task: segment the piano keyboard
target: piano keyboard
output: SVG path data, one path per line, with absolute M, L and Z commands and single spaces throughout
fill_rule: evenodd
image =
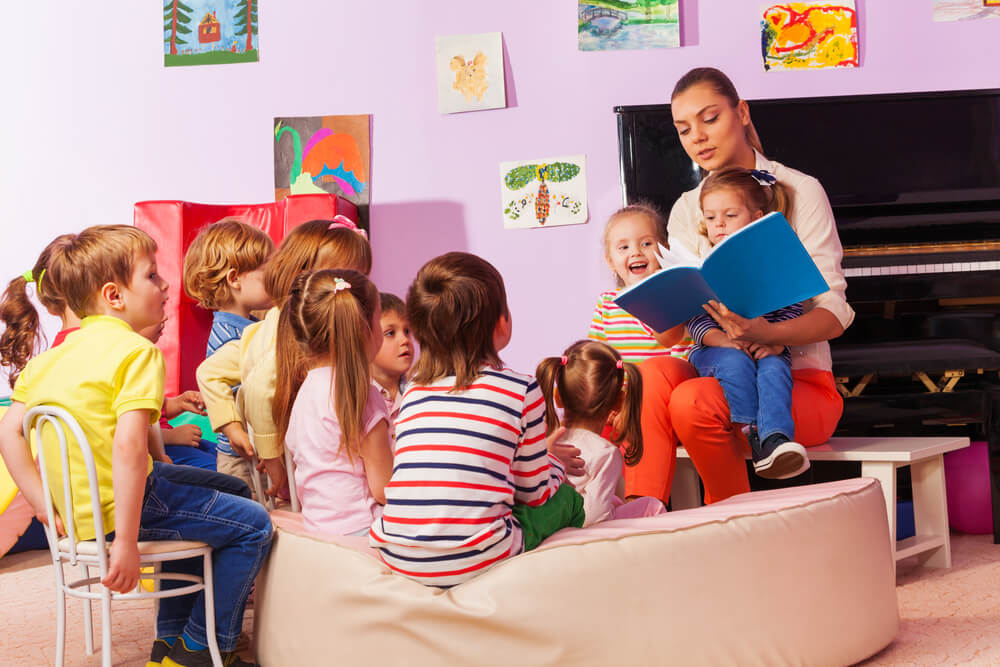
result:
M 1000 261 L 980 261 L 978 262 L 963 262 L 916 264 L 860 267 L 844 268 L 845 278 L 927 274 L 985 271 L 1000 270 Z

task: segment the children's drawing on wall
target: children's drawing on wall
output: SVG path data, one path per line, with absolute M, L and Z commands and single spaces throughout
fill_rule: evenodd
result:
M 436 37 L 436 62 L 438 78 L 439 113 L 445 114 L 506 107 L 502 37 L 501 32 Z
M 505 228 L 530 228 L 547 227 L 586 223 L 588 215 L 586 189 L 585 155 L 549 159 L 506 162 L 500 164 L 501 189 L 504 223 Z
M 274 155 L 275 197 L 278 201 L 291 194 L 329 193 L 341 196 L 358 206 L 360 221 L 364 227 L 368 227 L 368 208 L 370 197 L 370 115 L 342 115 L 338 116 L 274 118 Z
M 1000 18 L 1000 0 L 934 0 L 933 11 L 933 19 L 938 22 L 971 20 L 989 18 Z
M 165 0 L 164 5 L 164 63 L 166 67 L 179 66 L 258 62 L 258 0 Z
M 582 51 L 605 50 L 628 50 L 678 47 L 679 43 L 679 0 L 578 0 L 578 48 Z
M 763 10 L 760 24 L 764 70 L 792 70 L 822 68 L 858 68 L 859 58 L 857 31 L 857 17 L 854 0 L 843 0 L 839 2 L 792 2 L 767 4 Z

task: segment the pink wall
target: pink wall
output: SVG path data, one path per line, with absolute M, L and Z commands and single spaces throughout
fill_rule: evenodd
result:
M 4 63 L 5 103 L 0 110 L 0 145 L 4 145 L 5 236 L 0 252 L 5 280 L 23 271 L 51 236 L 92 224 L 131 221 L 131 204 L 140 199 L 177 198 L 208 202 L 259 202 L 272 198 L 271 120 L 273 116 L 373 113 L 373 240 L 376 256 L 374 278 L 381 288 L 402 293 L 421 263 L 445 250 L 465 249 L 494 261 L 505 276 L 516 329 L 505 359 L 524 371 L 584 334 L 597 292 L 613 284 L 599 248 L 603 221 L 621 203 L 614 105 L 664 102 L 675 80 L 692 66 L 715 65 L 728 72 L 747 99 L 1000 87 L 1000 20 L 933 24 L 930 0 L 859 0 L 863 66 L 857 70 L 764 73 L 760 64 L 757 3 L 744 0 L 682 0 L 685 47 L 671 50 L 581 53 L 576 48 L 574 0 L 422 1 L 268 0 L 260 10 L 260 64 L 163 69 L 159 32 L 161 4 L 128 0 L 92 4 L 43 0 L 7 6 L 0 27 L 0 62 Z M 544 230 L 503 230 L 497 167 L 500 161 L 586 153 L 591 223 Z M 504 33 L 509 109 L 445 116 L 438 115 L 433 64 L 434 35 L 499 31 Z

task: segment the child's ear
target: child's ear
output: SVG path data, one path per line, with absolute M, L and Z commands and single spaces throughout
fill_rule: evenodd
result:
M 240 281 L 239 276 L 235 268 L 230 268 L 227 272 L 225 276 L 226 283 L 230 290 L 240 290 Z
M 754 214 L 752 218 L 753 222 L 760 218 L 764 216 L 764 211 L 762 210 L 757 210 Z
M 119 286 L 114 282 L 109 281 L 102 286 L 99 294 L 101 298 L 108 306 L 114 310 L 123 310 L 125 306 L 124 296 Z

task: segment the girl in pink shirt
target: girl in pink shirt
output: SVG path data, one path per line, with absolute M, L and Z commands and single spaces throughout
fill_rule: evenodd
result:
M 374 285 L 363 275 L 352 270 L 334 269 L 300 274 L 294 281 L 290 295 L 280 312 L 277 341 L 277 380 L 273 409 L 280 436 L 292 455 L 296 488 L 306 529 L 329 535 L 365 535 L 385 501 L 384 488 L 393 470 L 385 400 L 371 382 L 370 366 L 381 345 L 379 296 Z

